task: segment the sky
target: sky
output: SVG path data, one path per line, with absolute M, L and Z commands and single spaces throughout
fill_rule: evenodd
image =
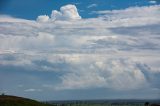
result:
M 96 99 L 160 99 L 160 35 L 160 0 L 60 0 L 1 0 L 0 3 L 0 93 L 25 97 L 40 100 L 73 100 Z

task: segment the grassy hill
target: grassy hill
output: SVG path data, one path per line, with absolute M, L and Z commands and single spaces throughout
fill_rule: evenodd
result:
M 42 103 L 37 101 L 25 98 L 13 96 L 5 95 L 0 95 L 0 106 L 52 106 L 54 105 L 44 104 Z

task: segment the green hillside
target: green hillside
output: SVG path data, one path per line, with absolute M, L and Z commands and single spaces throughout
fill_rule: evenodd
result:
M 52 106 L 54 105 L 44 104 L 42 103 L 37 101 L 25 98 L 13 96 L 5 95 L 0 95 L 0 106 Z

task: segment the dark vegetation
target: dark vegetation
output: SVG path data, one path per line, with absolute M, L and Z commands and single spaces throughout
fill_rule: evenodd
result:
M 5 95 L 0 95 L 0 106 L 55 106 L 53 105 L 43 103 L 33 100 L 20 97 Z

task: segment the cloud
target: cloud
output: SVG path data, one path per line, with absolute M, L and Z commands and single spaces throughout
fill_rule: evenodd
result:
M 62 85 L 61 83 L 57 88 L 58 90 L 61 89 L 85 89 L 97 87 L 106 88 L 110 88 L 118 90 L 125 90 L 136 89 L 147 86 L 147 80 L 143 72 L 145 70 L 143 70 L 136 66 L 140 63 L 138 63 L 129 59 L 119 58 L 106 58 L 105 56 L 105 59 L 97 58 L 92 60 L 90 56 L 90 62 L 84 59 L 86 61 L 81 62 L 82 60 L 75 65 L 71 66 L 73 70 L 70 72 L 61 77 L 62 81 Z
M 79 14 L 75 5 L 73 5 L 69 4 L 69 5 L 62 6 L 60 9 L 60 11 L 54 10 L 52 11 L 51 18 L 53 20 L 70 20 L 81 19 L 81 15 L 80 17 Z
M 152 0 L 150 1 L 149 2 L 149 3 L 154 4 L 158 3 L 157 2 L 153 0 Z
M 0 40 L 3 45 L 0 46 L 1 49 L 7 49 L 5 48 L 10 49 L 19 50 L 19 49 L 21 50 L 30 49 L 34 50 L 32 49 L 46 49 L 51 45 L 53 45 L 54 41 L 54 35 L 48 34 L 49 33 L 39 32 L 37 35 L 28 37 L 26 36 L 8 36 L 2 35 Z
M 97 4 L 90 4 L 92 5 L 88 5 L 87 8 L 97 7 Z
M 73 20 L 77 20 L 81 19 L 81 16 L 79 14 L 77 9 L 75 5 L 67 4 L 69 5 L 62 6 L 60 9 L 60 11 L 54 10 L 52 11 L 51 16 L 52 17 L 50 17 L 46 15 L 41 15 L 37 17 L 37 22 L 43 22 L 44 23 L 49 21 L 53 21 L 62 20 L 60 21 L 64 20 L 62 21 Z
M 154 88 L 159 79 L 156 75 L 160 75 L 160 67 L 158 63 L 160 62 L 160 40 L 159 36 L 160 20 L 160 6 L 158 5 L 146 7 L 133 7 L 122 10 L 104 11 L 97 11 L 99 17 L 95 18 L 83 19 L 78 15 L 77 8 L 73 5 L 61 6 L 60 11 L 54 10 L 50 19 L 47 15 L 37 17 L 37 21 L 33 21 L 22 19 L 13 18 L 13 17 L 0 16 L 0 69 L 7 69 L 7 67 L 14 67 L 14 69 L 23 69 L 22 71 L 38 71 L 58 73 L 57 78 L 59 84 L 52 84 L 58 86 L 54 89 L 59 89 L 63 90 L 68 89 L 84 89 L 101 88 L 117 90 L 131 90 L 140 89 L 144 87 Z
M 138 21 L 140 24 L 142 20 L 142 23 L 146 22 L 148 24 L 151 22 L 149 21 L 154 22 L 152 21 L 159 22 L 159 19 L 158 19 L 160 15 L 159 14 L 160 12 L 158 11 L 160 8 L 160 6 L 158 5 L 154 5 L 156 6 L 152 6 L 146 7 L 148 6 L 140 7 L 132 7 L 122 10 L 117 10 L 107 11 L 109 10 L 101 11 L 95 11 L 92 13 L 96 13 L 102 15 L 101 17 L 105 17 L 103 18 L 113 21 L 117 20 L 125 22 L 126 21 L 129 25 L 131 24 L 132 26 L 132 23 L 130 22 L 135 22 L 136 20 L 140 20 Z M 137 14 L 135 15 L 131 15 L 134 14 L 136 12 Z M 152 16 L 155 15 L 155 17 Z M 130 19 L 131 21 L 129 21 Z M 137 24 L 139 23 L 135 23 Z M 151 15 L 148 15 L 149 14 Z
M 26 92 L 41 92 L 43 90 L 39 89 L 31 89 L 33 88 L 24 90 Z
M 39 17 L 38 15 L 37 22 L 45 22 L 49 21 L 49 16 L 45 15 L 40 15 Z

